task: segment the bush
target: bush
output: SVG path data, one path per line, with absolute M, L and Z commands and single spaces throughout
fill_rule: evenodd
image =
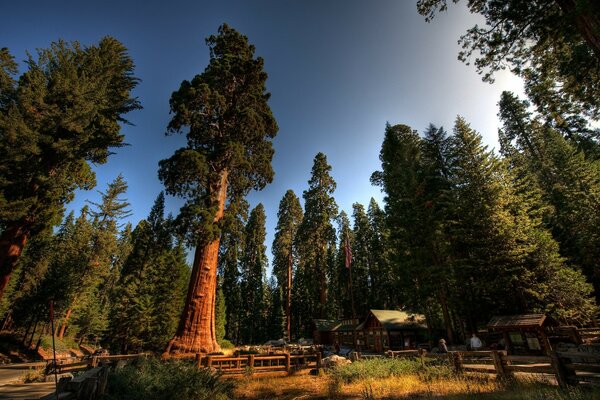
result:
M 68 353 L 70 349 L 79 349 L 78 343 L 74 339 L 69 337 L 65 337 L 62 339 L 55 337 L 54 342 L 55 340 L 55 347 L 57 352 L 62 353 Z M 46 351 L 52 351 L 52 335 L 42 335 L 40 347 Z
M 231 349 L 235 348 L 235 345 L 228 340 L 224 339 L 219 342 L 221 348 L 224 349 Z
M 450 377 L 452 373 L 451 369 L 447 366 L 432 362 L 428 362 L 423 366 L 419 360 L 405 359 L 395 359 L 383 358 L 354 362 L 351 364 L 340 365 L 334 368 L 330 373 L 331 377 L 339 382 L 350 383 L 357 381 L 368 379 L 382 379 L 404 375 L 417 375 L 426 380 Z
M 111 373 L 108 383 L 108 395 L 105 399 L 116 400 L 158 400 L 166 399 L 189 400 L 223 400 L 232 398 L 234 386 L 232 380 L 219 380 L 219 375 L 207 370 L 197 368 L 193 362 L 184 360 L 173 360 L 163 361 L 151 358 L 152 359 L 141 359 L 131 365 Z

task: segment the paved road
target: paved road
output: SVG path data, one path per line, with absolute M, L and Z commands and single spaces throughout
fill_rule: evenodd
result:
M 7 384 L 0 387 L 0 400 L 36 400 L 52 394 L 55 390 L 55 386 L 54 382 L 50 382 L 46 383 L 15 384 Z
M 43 368 L 46 364 L 43 362 L 36 362 L 34 363 L 21 363 L 2 365 L 0 367 L 0 386 L 7 384 L 12 383 L 18 382 L 21 377 L 31 368 Z

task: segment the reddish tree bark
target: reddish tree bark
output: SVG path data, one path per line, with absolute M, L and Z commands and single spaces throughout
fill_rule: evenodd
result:
M 72 313 L 72 308 L 69 308 L 66 313 L 65 318 L 62 324 L 61 325 L 58 335 L 58 338 L 62 339 L 64 336 L 70 317 Z
M 22 224 L 15 223 L 7 226 L 7 227 L 0 237 L 0 300 L 2 299 L 9 283 L 12 273 L 16 266 L 18 260 L 27 242 L 29 235 L 29 230 L 24 228 Z
M 578 5 L 576 0 L 556 0 L 565 15 L 573 17 L 574 23 L 577 29 L 588 44 L 594 51 L 598 59 L 600 59 L 600 5 L 594 0 L 589 0 L 586 6 L 583 10 L 578 10 Z
M 216 340 L 215 319 L 215 308 L 217 277 L 217 268 L 220 239 L 219 237 L 205 244 L 201 244 L 196 247 L 191 277 L 185 304 L 175 336 L 169 343 L 164 355 L 183 353 L 209 353 L 219 351 L 220 347 Z M 218 209 L 213 222 L 217 223 L 223 218 L 227 189 L 228 172 L 226 170 L 220 173 L 220 182 L 214 187 L 215 199 L 218 203 Z

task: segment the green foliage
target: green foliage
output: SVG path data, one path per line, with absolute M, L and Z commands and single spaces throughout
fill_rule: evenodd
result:
M 598 144 L 599 132 L 589 127 L 585 117 L 595 120 L 600 119 L 600 45 L 599 22 L 600 6 L 593 0 L 569 1 L 542 0 L 526 1 L 500 1 L 478 0 L 468 2 L 469 11 L 482 15 L 485 19 L 485 25 L 471 27 L 459 40 L 462 50 L 459 54 L 459 59 L 468 64 L 473 60 L 478 73 L 483 74 L 484 81 L 492 82 L 494 73 L 507 68 L 524 80 L 527 94 L 547 121 L 591 153 L 598 155 Z M 419 0 L 416 8 L 429 22 L 437 12 L 447 9 L 447 0 Z
M 265 87 L 267 75 L 263 70 L 264 62 L 262 58 L 254 56 L 255 48 L 248 43 L 248 38 L 224 23 L 219 29 L 219 33 L 206 39 L 206 43 L 210 50 L 210 61 L 205 70 L 190 81 L 183 81 L 179 89 L 171 95 L 170 105 L 173 116 L 168 126 L 168 134 L 186 131 L 187 145 L 176 151 L 174 155 L 160 162 L 159 177 L 165 185 L 167 193 L 187 199 L 177 219 L 181 232 L 185 234 L 190 244 L 197 245 L 199 241 L 207 242 L 220 236 L 221 228 L 214 220 L 219 207 L 217 193 L 220 189 L 222 177 L 227 174 L 227 198 L 232 203 L 236 203 L 252 189 L 260 190 L 273 179 L 271 163 L 273 152 L 271 140 L 275 137 L 278 127 L 267 102 L 270 96 Z
M 399 358 L 395 359 L 387 358 L 367 360 L 337 366 L 334 368 L 329 373 L 333 380 L 345 383 L 352 383 L 358 381 L 370 379 L 382 379 L 407 375 L 419 375 L 425 377 L 447 378 L 453 375 L 451 368 L 445 365 L 441 365 L 435 360 L 430 360 L 424 365 L 418 360 Z
M 132 233 L 132 250 L 122 266 L 120 275 L 113 292 L 113 306 L 110 323 L 111 345 L 122 352 L 151 350 L 161 351 L 174 333 L 182 307 L 190 273 L 187 265 L 185 252 L 181 244 L 175 244 L 170 231 L 172 225 L 171 219 L 164 216 L 164 195 L 160 192 L 147 219 L 141 221 Z
M 178 360 L 161 361 L 153 358 L 148 359 L 141 359 L 133 364 L 117 370 L 109 375 L 107 399 L 122 400 L 147 400 L 173 398 L 184 400 L 223 400 L 233 398 L 234 381 L 230 380 L 219 379 L 218 375 L 204 369 L 198 369 L 194 363 L 188 361 Z
M 78 43 L 54 42 L 49 49 L 38 49 L 37 59 L 30 55 L 27 61 L 27 71 L 15 80 L 16 66 L 5 48 L 0 53 L 0 82 L 2 86 L 0 104 L 0 224 L 3 228 L 3 240 L 14 241 L 19 234 L 28 236 L 49 228 L 58 223 L 62 215 L 64 204 L 72 199 L 76 189 L 91 189 L 95 184 L 95 176 L 89 163 L 102 164 L 106 162 L 112 148 L 123 146 L 123 136 L 120 132 L 120 123 L 125 122 L 123 115 L 140 107 L 139 102 L 130 95 L 138 81 L 133 75 L 134 65 L 124 46 L 114 38 L 105 37 L 95 46 L 83 47 Z M 11 272 L 13 265 L 2 265 L 3 271 Z M 9 256 L 6 262 L 13 263 Z
M 226 308 L 224 294 L 221 285 L 218 285 L 217 290 L 216 296 L 215 315 L 215 320 L 216 338 L 218 343 L 221 344 L 224 340 L 225 335 L 226 317 Z
M 265 310 L 265 276 L 268 260 L 266 256 L 266 247 L 265 243 L 266 233 L 265 223 L 266 217 L 263 204 L 259 203 L 251 212 L 245 230 L 245 239 L 244 250 L 241 259 L 241 275 L 240 280 L 244 301 L 242 305 L 242 343 L 259 343 L 265 340 L 265 323 L 266 319 Z
M 273 259 L 273 274 L 277 280 L 278 287 L 282 289 L 282 293 L 285 310 L 291 305 L 291 296 L 294 291 L 293 287 L 294 283 L 291 278 L 293 277 L 298 265 L 299 257 L 296 240 L 296 236 L 303 217 L 303 211 L 298 198 L 292 190 L 287 190 L 280 202 L 277 216 L 278 218 L 272 249 Z M 291 282 L 291 287 L 288 288 L 288 276 Z M 286 318 L 292 318 L 292 315 L 286 315 Z M 285 335 L 289 341 L 288 334 L 286 330 Z M 290 298 L 288 298 L 288 289 L 290 292 Z
M 328 291 L 335 289 L 330 286 L 332 279 L 336 275 L 334 258 L 336 245 L 336 234 L 333 222 L 338 213 L 338 208 L 333 196 L 336 185 L 330 174 L 332 168 L 327 162 L 326 156 L 322 153 L 318 153 L 315 157 L 308 189 L 304 191 L 305 208 L 304 217 L 298 228 L 296 240 L 300 261 L 294 278 L 296 291 L 293 295 L 296 302 L 298 334 L 305 332 L 312 318 L 322 318 L 335 314 L 335 303 L 328 301 Z

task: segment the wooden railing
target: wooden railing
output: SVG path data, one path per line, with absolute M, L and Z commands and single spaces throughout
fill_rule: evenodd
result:
M 321 353 L 301 354 L 292 354 L 286 353 L 278 355 L 257 355 L 253 354 L 234 357 L 224 356 L 203 356 L 199 354 L 196 357 L 196 362 L 199 368 L 214 368 L 224 374 L 249 374 L 272 372 L 287 372 L 288 374 L 302 369 L 313 368 L 317 369 L 321 368 Z
M 456 372 L 468 372 L 491 373 L 504 377 L 511 376 L 515 373 L 523 373 L 546 374 L 554 375 L 560 386 L 566 386 L 583 382 L 600 384 L 600 353 L 596 354 L 576 351 L 566 352 L 553 352 L 548 356 L 535 356 L 509 355 L 504 351 L 474 351 L 439 353 L 427 353 L 422 350 L 411 350 L 407 351 L 387 352 L 389 357 L 420 358 L 424 363 L 427 358 L 446 360 Z
M 140 353 L 141 354 L 119 355 L 96 356 L 74 357 L 61 359 L 57 359 L 55 364 L 54 360 L 48 360 L 46 364 L 46 374 L 54 374 L 55 372 L 59 374 L 70 372 L 75 372 L 85 370 L 96 367 L 102 364 L 110 364 L 114 362 L 125 360 L 126 361 L 148 356 L 148 354 Z

